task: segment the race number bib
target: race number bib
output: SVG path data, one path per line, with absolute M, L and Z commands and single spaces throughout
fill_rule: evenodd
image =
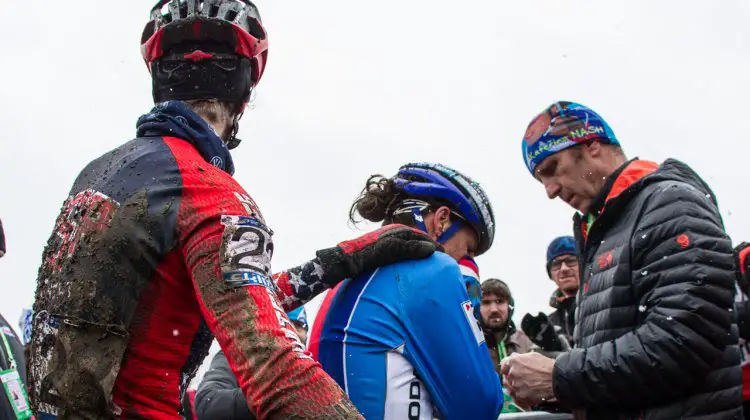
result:
M 233 287 L 260 285 L 270 289 L 276 290 L 270 278 L 271 270 L 271 260 L 273 252 L 272 231 L 256 218 L 247 216 L 231 216 L 225 215 L 221 217 L 221 222 L 224 227 L 221 250 L 221 267 L 223 276 L 226 283 Z

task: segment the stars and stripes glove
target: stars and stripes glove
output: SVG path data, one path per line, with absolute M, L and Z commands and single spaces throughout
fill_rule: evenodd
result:
M 391 224 L 352 240 L 341 242 L 335 247 L 319 250 L 316 254 L 323 270 L 322 282 L 327 283 L 336 283 L 346 278 L 353 278 L 379 267 L 402 261 L 426 258 L 431 255 L 439 246 L 426 234 L 416 229 L 397 224 Z

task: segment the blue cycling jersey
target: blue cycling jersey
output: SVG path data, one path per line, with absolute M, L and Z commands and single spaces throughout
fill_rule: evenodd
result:
M 436 253 L 430 258 L 383 267 L 368 275 L 344 282 L 337 288 L 326 313 L 320 315 L 323 323 L 319 339 L 318 358 L 323 367 L 346 392 L 366 419 L 496 419 L 502 407 L 503 395 L 500 382 L 492 363 L 458 265 L 453 259 L 441 253 Z

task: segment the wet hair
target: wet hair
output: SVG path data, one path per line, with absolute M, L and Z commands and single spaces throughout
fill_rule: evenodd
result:
M 367 220 L 371 222 L 385 222 L 386 224 L 393 223 L 393 212 L 403 201 L 404 197 L 393 189 L 393 180 L 381 175 L 377 174 L 369 177 L 363 189 L 350 208 L 349 217 L 350 221 L 355 224 L 363 220 Z M 410 225 L 414 225 L 412 221 L 404 220 L 398 222 Z M 357 220 L 356 214 L 360 216 L 361 220 Z
M 227 133 L 218 133 L 221 138 L 226 140 L 227 136 L 231 131 L 234 119 L 238 113 L 238 105 L 234 103 L 226 101 L 221 101 L 214 99 L 198 99 L 196 100 L 188 100 L 184 101 L 191 109 L 194 112 L 211 125 L 220 124 L 225 124 Z
M 428 207 L 424 211 L 425 215 L 443 206 L 451 208 L 448 204 L 432 198 L 418 197 L 412 197 L 394 189 L 393 180 L 377 173 L 369 177 L 362 191 L 350 208 L 349 218 L 352 223 L 356 224 L 363 220 L 367 220 L 371 222 L 388 224 L 395 223 L 402 224 L 412 227 L 416 227 L 412 216 L 408 213 L 399 214 L 394 216 L 394 212 L 403 206 L 405 200 L 416 198 L 427 203 Z M 456 217 L 452 212 L 450 217 L 453 222 Z M 357 215 L 361 218 L 359 221 Z

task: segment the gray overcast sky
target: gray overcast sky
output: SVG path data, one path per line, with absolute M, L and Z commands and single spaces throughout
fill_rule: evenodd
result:
M 269 62 L 254 109 L 245 114 L 239 134 L 245 141 L 234 154 L 238 180 L 258 203 L 276 234 L 275 270 L 295 265 L 313 257 L 315 250 L 359 234 L 346 224 L 349 206 L 371 173 L 393 174 L 401 163 L 414 160 L 441 162 L 461 170 L 483 184 L 493 202 L 498 228 L 494 247 L 478 260 L 482 277 L 497 276 L 509 282 L 517 301 L 516 321 L 529 311 L 545 311 L 553 285 L 544 270 L 546 244 L 554 236 L 571 232 L 571 211 L 564 203 L 548 201 L 541 186 L 531 178 L 522 162 L 520 140 L 530 119 L 554 100 L 572 100 L 592 107 L 609 122 L 629 155 L 660 161 L 670 156 L 686 161 L 705 178 L 717 194 L 727 228 L 735 241 L 750 239 L 747 178 L 750 47 L 750 4 L 745 0 L 438 1 L 434 0 L 257 0 L 271 40 Z M 2 40 L 1 92 L 0 215 L 7 231 L 8 255 L 0 261 L 0 310 L 14 325 L 23 306 L 31 306 L 42 250 L 74 178 L 86 163 L 134 136 L 135 120 L 151 107 L 150 78 L 139 53 L 139 39 L 153 0 L 77 2 L 4 0 L 0 18 L 0 36 Z

